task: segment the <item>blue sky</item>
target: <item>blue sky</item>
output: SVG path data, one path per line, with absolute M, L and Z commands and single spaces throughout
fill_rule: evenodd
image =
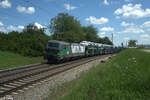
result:
M 16 30 L 21 31 L 24 27 L 24 26 L 30 24 L 28 23 L 33 23 L 40 28 L 41 27 L 46 27 L 50 24 L 50 19 L 56 16 L 57 16 L 57 14 L 61 12 L 68 13 L 71 15 L 75 16 L 79 21 L 80 19 L 81 24 L 86 26 L 88 25 L 92 25 L 96 27 L 98 29 L 100 37 L 109 36 L 107 37 L 111 38 L 113 32 L 114 36 L 114 44 L 116 45 L 120 45 L 122 41 L 125 45 L 127 41 L 131 39 L 135 39 L 138 40 L 138 44 L 150 44 L 150 8 L 149 3 L 150 5 L 150 0 L 0 0 L 0 31 L 7 32 L 14 30 Z

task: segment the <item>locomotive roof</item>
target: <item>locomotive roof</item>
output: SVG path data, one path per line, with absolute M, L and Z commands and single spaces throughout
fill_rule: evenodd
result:
M 69 45 L 69 43 L 67 42 L 55 40 L 49 40 L 48 42 L 56 43 Z
M 114 47 L 111 45 L 103 44 L 103 46 L 108 47 Z

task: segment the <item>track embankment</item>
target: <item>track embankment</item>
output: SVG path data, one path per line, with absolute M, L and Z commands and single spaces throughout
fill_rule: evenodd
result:
M 86 71 L 95 66 L 107 60 L 111 55 L 105 55 L 103 56 L 91 57 L 73 61 L 61 64 L 55 65 L 49 65 L 45 64 L 35 67 L 24 68 L 19 70 L 13 71 L 12 72 L 8 74 L 6 70 L 6 72 L 1 72 L 0 77 L 1 77 L 0 84 L 0 92 L 1 98 L 0 100 L 2 100 L 8 97 L 10 97 L 14 99 L 15 100 L 41 100 L 47 96 L 50 94 L 48 93 L 52 93 L 51 89 L 56 87 L 66 82 L 71 81 L 77 78 L 81 73 Z

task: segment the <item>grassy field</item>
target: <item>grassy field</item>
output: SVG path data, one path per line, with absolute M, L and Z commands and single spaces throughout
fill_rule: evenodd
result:
M 0 70 L 5 69 L 16 67 L 17 67 L 30 64 L 39 63 L 44 62 L 44 61 L 43 57 L 33 57 L 35 58 L 26 57 L 16 54 L 13 53 L 0 51 Z
M 59 99 L 60 100 L 150 100 L 150 53 L 144 52 L 138 49 L 129 49 L 120 53 L 115 57 L 113 59 L 98 67 L 94 68 L 88 73 L 80 77 L 82 77 L 78 83 L 72 84 L 73 86 L 69 91 L 65 97 L 63 94 L 63 98 Z

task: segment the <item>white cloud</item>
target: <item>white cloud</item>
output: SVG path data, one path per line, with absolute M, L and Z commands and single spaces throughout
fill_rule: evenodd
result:
M 139 36 L 142 38 L 150 38 L 150 35 L 146 34 L 143 34 Z
M 126 23 L 124 20 L 120 25 L 124 27 L 129 26 L 129 23 Z
M 11 3 L 7 0 L 4 0 L 0 2 L 0 7 L 5 8 L 10 8 L 11 7 Z
M 104 5 L 109 5 L 109 2 L 106 0 L 104 0 Z
M 19 29 L 23 30 L 24 28 L 24 26 L 19 25 L 18 28 Z
M 64 4 L 66 10 L 73 10 L 77 8 L 76 6 L 72 6 L 69 4 Z
M 6 32 L 7 31 L 4 27 L 0 27 L 0 32 Z
M 16 26 L 11 25 L 7 27 L 6 30 L 9 31 L 19 31 L 25 29 L 23 28 L 25 27 L 20 25 Z
M 110 27 L 104 27 L 99 30 L 107 32 L 114 31 L 114 28 Z
M 4 25 L 0 20 L 0 26 L 3 26 Z
M 149 27 L 150 29 L 150 21 L 146 21 L 148 22 L 144 22 L 142 26 L 145 27 Z
M 117 33 L 123 33 L 136 34 L 144 33 L 145 31 L 142 29 L 132 26 L 131 26 L 127 28 L 123 31 Z
M 27 13 L 31 14 L 35 12 L 35 8 L 33 7 L 28 7 L 27 9 Z
M 110 20 L 108 19 L 103 17 L 99 18 L 93 17 L 95 16 L 90 16 L 90 17 L 85 19 L 85 20 L 90 22 L 92 24 L 104 24 L 108 22 Z
M 17 8 L 18 12 L 22 13 L 33 14 L 35 12 L 35 8 L 33 7 L 28 7 L 28 8 L 21 6 L 17 6 Z
M 124 27 L 135 25 L 132 23 L 128 23 L 124 21 L 122 21 L 120 25 Z
M 20 12 L 25 12 L 26 10 L 26 8 L 21 6 L 17 6 L 17 10 Z
M 45 27 L 43 26 L 37 22 L 35 22 L 34 25 L 37 26 L 38 29 L 43 28 Z
M 104 32 L 97 34 L 100 36 L 98 37 L 104 38 L 106 33 Z
M 20 31 L 24 29 L 25 27 L 21 25 L 15 26 L 11 25 L 5 28 L 3 27 L 0 27 L 0 31 L 3 32 L 16 31 Z M 45 27 L 43 26 L 37 22 L 35 22 L 34 25 L 37 26 L 38 29 L 43 28 Z
M 0 29 L 1 32 L 5 32 L 14 31 L 20 31 L 24 29 L 24 28 L 25 27 L 20 25 L 16 26 L 11 25 L 7 27 L 6 28 L 2 27 Z
M 131 2 L 131 0 L 125 0 L 125 2 Z
M 118 8 L 114 13 L 114 14 L 119 15 L 121 15 L 125 18 L 130 18 L 134 19 L 143 18 L 150 17 L 150 9 L 149 8 L 145 9 L 145 10 L 140 7 L 143 5 L 139 4 L 136 4 L 134 5 L 130 3 L 131 4 L 123 5 L 122 8 Z
M 16 31 L 22 31 L 25 27 L 21 25 L 16 26 L 12 25 L 8 25 L 10 26 L 3 28 L 5 27 L 0 27 L 0 31 L 3 32 Z M 35 22 L 34 25 L 37 26 L 38 29 L 43 28 L 45 27 L 43 26 L 37 22 Z
M 12 25 L 11 25 L 7 27 L 7 30 L 12 31 L 17 31 L 17 27 L 16 27 Z

